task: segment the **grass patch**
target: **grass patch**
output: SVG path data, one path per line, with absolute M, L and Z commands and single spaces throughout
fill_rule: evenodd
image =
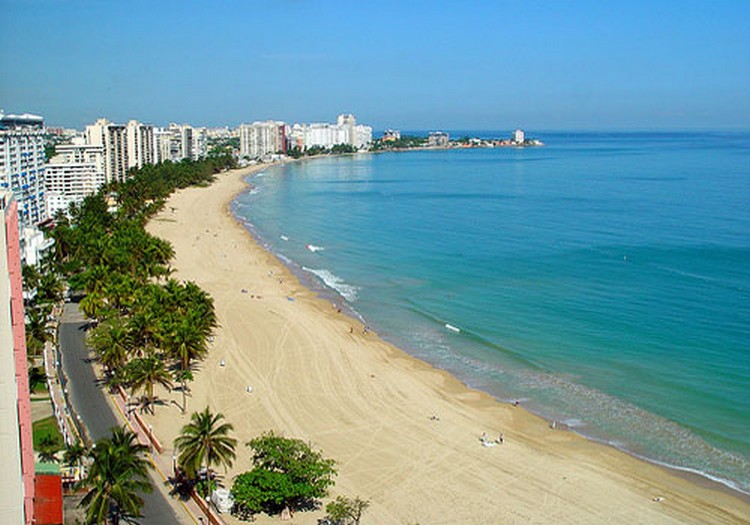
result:
M 34 450 L 39 450 L 39 443 L 46 436 L 50 436 L 58 442 L 59 449 L 64 448 L 64 440 L 58 428 L 55 416 L 50 416 L 48 417 L 37 421 L 32 424 L 33 442 Z

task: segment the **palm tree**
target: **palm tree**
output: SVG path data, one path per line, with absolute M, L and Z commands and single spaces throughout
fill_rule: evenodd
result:
M 39 440 L 38 449 L 39 458 L 42 462 L 51 463 L 57 463 L 59 460 L 56 455 L 60 448 L 60 444 L 54 436 L 50 435 L 46 435 Z
M 50 311 L 50 307 L 45 305 L 37 307 L 28 307 L 26 310 L 26 338 L 27 348 L 30 352 L 32 356 L 35 356 L 43 349 L 46 342 L 52 340 L 52 335 L 49 330 L 49 325 L 48 318 Z
M 223 465 L 227 468 L 231 467 L 232 463 L 235 458 L 236 439 L 228 435 L 234 429 L 230 423 L 219 423 L 223 418 L 222 413 L 212 414 L 207 406 L 202 412 L 194 412 L 191 417 L 191 422 L 182 427 L 181 434 L 174 441 L 175 447 L 179 454 L 177 462 L 190 478 L 195 478 L 201 467 L 206 467 L 206 478 L 210 483 L 211 477 L 211 467 L 215 465 Z
M 89 489 L 78 505 L 86 507 L 86 523 L 106 524 L 110 523 L 117 525 L 122 520 L 130 522 L 140 516 L 140 511 L 144 503 L 139 494 L 153 490 L 147 474 L 149 463 L 144 457 L 147 447 L 138 443 L 136 434 L 124 428 L 117 427 L 112 430 L 112 437 L 100 439 L 90 451 L 89 456 L 92 461 L 87 475 L 80 485 Z
M 126 378 L 131 388 L 132 393 L 138 390 L 143 390 L 146 398 L 146 406 L 150 406 L 153 414 L 153 404 L 155 400 L 154 389 L 155 384 L 160 384 L 166 388 L 171 389 L 172 387 L 171 377 L 162 360 L 153 355 L 141 358 L 137 358 L 130 362 L 127 366 Z
M 76 442 L 76 443 L 67 447 L 63 455 L 63 461 L 66 466 L 71 467 L 76 467 L 80 469 L 82 459 L 86 457 L 89 453 L 89 450 L 80 442 Z
M 207 337 L 201 332 L 199 327 L 188 318 L 184 318 L 179 321 L 172 323 L 168 331 L 162 338 L 162 346 L 168 356 L 177 361 L 180 370 L 176 375 L 180 380 L 183 400 L 182 407 L 183 414 L 186 409 L 186 379 L 190 378 L 190 365 L 192 360 L 204 358 L 208 352 Z
M 130 327 L 123 318 L 115 315 L 108 319 L 91 331 L 89 338 L 89 343 L 97 355 L 99 360 L 105 368 L 111 371 L 117 371 L 123 366 L 133 350 L 133 339 Z
M 160 318 L 151 307 L 142 307 L 136 310 L 128 321 L 131 331 L 134 337 L 134 343 L 140 356 L 151 354 L 151 344 L 158 338 L 161 327 Z

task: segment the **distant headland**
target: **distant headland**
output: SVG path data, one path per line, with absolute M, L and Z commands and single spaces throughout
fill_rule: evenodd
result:
M 464 135 L 457 139 L 451 139 L 449 133 L 441 131 L 430 131 L 427 136 L 404 134 L 397 130 L 388 129 L 384 131 L 381 137 L 374 139 L 370 148 L 371 151 L 413 149 L 450 149 L 469 148 L 522 147 L 537 147 L 544 146 L 543 142 L 537 139 L 527 137 L 525 132 L 520 129 L 515 130 L 509 138 L 481 138 Z

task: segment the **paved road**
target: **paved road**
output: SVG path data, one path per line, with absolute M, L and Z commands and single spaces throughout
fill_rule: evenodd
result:
M 111 428 L 121 424 L 120 420 L 112 411 L 103 391 L 98 385 L 91 365 L 89 352 L 85 345 L 85 332 L 87 325 L 76 304 L 66 303 L 59 327 L 59 340 L 62 357 L 62 367 L 68 379 L 67 387 L 70 401 L 91 439 L 95 440 L 108 435 Z M 161 492 L 156 487 L 153 493 L 143 495 L 145 502 L 143 513 L 144 517 L 138 522 L 144 525 L 160 525 L 179 524 L 187 521 L 179 519 Z M 156 476 L 152 475 L 152 484 L 161 482 Z

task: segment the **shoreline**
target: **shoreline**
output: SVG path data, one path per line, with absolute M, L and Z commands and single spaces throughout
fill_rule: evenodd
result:
M 612 498 L 612 491 L 618 491 L 627 500 L 621 512 L 641 512 L 644 520 L 668 523 L 675 519 L 699 522 L 716 519 L 738 523 L 750 518 L 746 499 L 741 493 L 702 476 L 656 464 L 568 431 L 550 429 L 546 421 L 524 409 L 504 404 L 487 394 L 470 388 L 448 373 L 413 357 L 373 334 L 349 334 L 345 327 L 359 321 L 335 312 L 330 302 L 304 286 L 288 267 L 262 246 L 259 241 L 231 211 L 231 201 L 248 188 L 245 177 L 275 165 L 262 165 L 221 174 L 211 187 L 182 190 L 170 198 L 170 206 L 177 205 L 179 221 L 200 223 L 195 208 L 191 214 L 181 208 L 188 204 L 203 204 L 202 196 L 222 211 L 215 222 L 221 224 L 222 231 L 204 230 L 220 241 L 199 251 L 215 258 L 214 250 L 244 244 L 243 249 L 254 252 L 255 279 L 265 277 L 261 299 L 242 311 L 246 314 L 261 314 L 263 322 L 279 317 L 288 323 L 298 316 L 297 307 L 304 307 L 307 324 L 302 331 L 309 338 L 318 338 L 335 348 L 326 355 L 319 355 L 331 363 L 335 372 L 357 372 L 361 377 L 318 375 L 309 386 L 336 390 L 340 386 L 348 397 L 363 394 L 364 399 L 349 402 L 355 410 L 346 410 L 335 397 L 308 408 L 318 412 L 310 418 L 293 410 L 299 396 L 311 393 L 298 388 L 277 401 L 290 412 L 286 418 L 270 415 L 280 410 L 262 403 L 252 411 L 282 431 L 293 432 L 321 447 L 326 455 L 339 460 L 340 475 L 332 496 L 342 492 L 374 500 L 367 519 L 375 524 L 410 519 L 445 522 L 444 515 L 456 516 L 453 522 L 526 516 L 530 519 L 551 519 L 551 515 L 532 502 L 539 498 L 558 501 L 555 507 L 565 508 L 563 523 L 599 522 L 602 516 L 619 516 L 617 512 L 601 514 L 612 507 L 611 502 L 594 502 L 591 495 L 599 492 L 598 499 Z M 355 459 L 342 463 L 340 455 L 354 454 L 346 436 L 331 437 L 318 420 L 327 416 L 326 409 L 342 412 L 329 422 L 346 434 L 353 419 L 368 413 L 369 406 L 383 400 L 372 392 L 372 384 L 382 376 L 389 401 L 406 397 L 417 407 L 388 403 L 380 407 L 383 426 L 398 434 L 393 427 L 408 420 L 423 441 L 412 454 L 429 448 L 435 455 L 461 463 L 479 461 L 477 473 L 438 479 L 433 472 L 417 483 L 447 482 L 467 508 L 456 508 L 456 503 L 447 505 L 445 494 L 437 500 L 433 496 L 406 503 L 369 476 L 364 480 L 349 468 Z M 177 277 L 196 281 L 214 297 L 222 326 L 217 334 L 215 347 L 197 375 L 190 410 L 200 408 L 199 400 L 215 398 L 218 388 L 207 375 L 215 375 L 221 344 L 229 331 L 236 338 L 243 330 L 226 319 L 225 306 L 239 302 L 218 275 L 204 276 L 208 261 L 191 261 L 181 227 L 169 227 L 170 214 L 164 210 L 149 225 L 149 231 L 169 240 L 175 245 Z M 573 501 L 544 482 L 548 475 L 569 471 L 587 479 L 586 488 Z M 518 479 L 533 486 L 508 503 L 506 494 L 498 502 L 488 503 L 482 489 L 509 475 L 508 482 Z M 186 417 L 163 409 L 152 418 L 155 429 L 171 441 Z M 281 336 L 268 328 L 262 330 L 266 350 L 260 352 L 269 367 L 257 371 L 275 371 L 278 366 L 272 364 Z M 405 454 L 397 440 L 382 452 L 395 458 L 391 469 L 409 471 L 409 453 Z M 484 450 L 477 437 L 485 430 L 491 435 L 500 429 L 510 442 L 492 450 Z M 518 448 L 524 450 L 513 450 L 515 468 L 494 460 L 482 471 L 486 463 L 483 452 L 498 452 Z M 556 465 L 544 465 L 544 475 L 522 475 L 530 463 L 539 468 L 540 455 Z M 453 418 L 464 424 L 451 421 L 449 435 L 461 442 L 436 438 L 434 432 L 436 426 L 446 427 Z M 231 412 L 244 409 L 225 403 L 217 406 L 237 428 L 246 426 L 238 424 Z M 236 435 L 242 443 L 269 428 L 263 427 Z M 378 457 L 359 458 L 370 471 L 377 470 Z M 312 523 L 316 512 L 295 516 L 294 523 Z M 341 345 L 353 345 L 358 352 L 357 359 L 352 359 Z M 234 352 L 231 358 L 252 362 L 252 356 Z M 264 313 L 257 307 L 273 298 L 273 307 Z M 689 503 L 693 509 L 680 511 L 674 502 Z M 613 484 L 619 469 L 631 474 Z M 414 519 L 407 514 L 415 505 L 421 510 Z M 204 224 L 193 224 L 190 233 L 199 232 Z M 237 466 L 230 471 L 235 474 L 248 467 L 246 461 L 238 470 Z M 474 508 L 469 501 L 483 502 L 483 508 Z M 440 414 L 440 421 L 430 421 L 431 413 Z M 294 368 L 297 374 L 305 371 L 307 364 Z M 256 367 L 245 361 L 242 366 L 249 371 Z M 587 463 L 597 464 L 593 470 L 584 468 Z M 369 368 L 377 369 L 377 374 L 365 374 Z M 367 439 L 367 434 L 356 433 L 359 439 Z M 409 421 L 416 415 L 425 421 Z M 238 390 L 242 384 L 235 381 L 233 387 Z M 598 512 L 590 512 L 593 507 L 601 507 Z M 244 451 L 239 447 L 238 460 Z M 558 505 L 564 499 L 569 505 Z M 207 211 L 206 224 L 212 211 Z

